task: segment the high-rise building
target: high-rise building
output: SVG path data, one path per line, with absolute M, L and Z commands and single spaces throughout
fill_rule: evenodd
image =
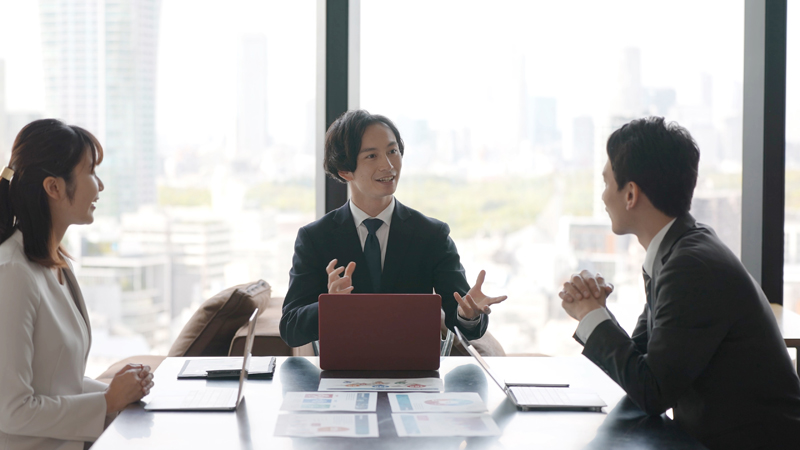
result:
M 245 34 L 242 39 L 239 63 L 239 74 L 237 106 L 237 142 L 236 159 L 240 161 L 246 161 L 255 167 L 263 157 L 269 142 L 267 120 L 267 38 L 261 34 Z
M 104 115 L 106 156 L 104 164 L 106 191 L 112 195 L 117 208 L 109 208 L 111 214 L 135 211 L 139 206 L 156 203 L 157 199 L 155 179 L 158 172 L 155 135 L 155 113 L 156 69 L 160 0 L 105 0 L 104 40 L 105 70 L 103 82 L 105 97 Z
M 143 336 L 151 349 L 166 351 L 173 340 L 169 333 L 171 301 L 171 266 L 166 254 L 159 255 L 119 256 L 110 255 L 100 256 L 83 256 L 80 261 L 81 268 L 79 278 L 85 301 L 98 327 L 113 330 L 123 327 L 125 331 Z
M 644 91 L 641 79 L 641 52 L 639 48 L 626 48 L 623 52 L 620 66 L 616 114 L 627 117 L 637 118 L 645 114 L 644 107 Z
M 40 0 L 40 13 L 46 114 L 85 128 L 104 139 L 102 125 L 104 96 L 102 83 L 104 67 L 103 47 L 104 41 L 104 0 Z
M 160 0 L 40 0 L 45 90 L 46 114 L 83 127 L 98 136 L 106 149 L 102 172 L 106 189 L 102 214 L 117 215 L 156 201 L 155 97 L 156 57 Z
M 231 230 L 228 222 L 209 210 L 193 209 L 177 209 L 167 212 L 150 211 L 145 207 L 137 213 L 123 215 L 119 244 L 121 255 L 153 255 L 166 254 L 171 261 L 170 272 L 172 290 L 170 294 L 171 302 L 170 308 L 173 318 L 184 310 L 225 288 L 225 267 L 231 260 Z
M 584 168 L 590 168 L 594 166 L 595 132 L 594 119 L 590 116 L 581 116 L 573 118 L 572 161 L 573 166 Z

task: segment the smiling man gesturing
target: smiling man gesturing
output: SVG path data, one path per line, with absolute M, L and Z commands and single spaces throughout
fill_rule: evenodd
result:
M 477 339 L 486 332 L 491 305 L 505 300 L 506 296 L 490 297 L 481 292 L 485 273 L 480 273 L 474 286 L 470 287 L 447 224 L 425 216 L 397 201 L 394 196 L 401 174 L 404 146 L 398 130 L 388 118 L 361 110 L 347 111 L 331 125 L 326 134 L 324 165 L 327 175 L 349 185 L 351 198 L 346 204 L 298 230 L 288 291 L 285 298 L 280 326 L 281 337 L 291 346 L 296 347 L 318 339 L 318 296 L 323 293 L 430 293 L 434 291 L 441 296 L 446 326 L 450 329 L 457 327 L 470 339 Z

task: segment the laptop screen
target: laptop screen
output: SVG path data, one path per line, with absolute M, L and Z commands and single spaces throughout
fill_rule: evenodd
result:
M 477 360 L 479 364 L 484 370 L 504 392 L 506 390 L 506 386 L 502 377 L 492 371 L 491 367 L 488 364 L 477 351 L 463 335 L 458 328 L 455 328 L 455 333 L 457 337 L 466 350 Z
M 237 405 L 240 403 L 243 396 L 244 389 L 244 380 L 247 376 L 247 372 L 249 368 L 254 338 L 254 331 L 259 311 L 256 307 L 248 321 L 248 335 L 247 335 L 243 358 L 242 370 L 240 371 L 239 388 L 238 392 Z

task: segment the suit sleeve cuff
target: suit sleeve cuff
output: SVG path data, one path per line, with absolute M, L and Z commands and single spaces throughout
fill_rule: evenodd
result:
M 482 314 L 475 318 L 471 319 L 466 319 L 462 317 L 458 314 L 456 314 L 459 326 L 463 330 L 472 330 L 476 329 L 480 326 L 483 315 Z
M 581 342 L 586 343 L 594 330 L 599 324 L 606 320 L 611 320 L 611 316 L 606 308 L 598 308 L 586 314 L 579 324 L 575 333 L 577 337 Z

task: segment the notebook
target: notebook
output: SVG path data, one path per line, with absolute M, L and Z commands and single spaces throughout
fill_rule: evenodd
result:
M 245 380 L 247 376 L 247 371 L 251 358 L 252 347 L 254 338 L 254 331 L 259 310 L 255 309 L 248 321 L 248 332 L 239 380 L 238 389 L 228 388 L 210 388 L 188 391 L 162 392 L 147 402 L 144 409 L 150 411 L 231 411 L 236 409 L 243 397 Z
M 606 404 L 597 394 L 569 388 L 568 385 L 543 385 L 521 384 L 507 384 L 499 375 L 492 371 L 488 364 L 466 338 L 461 334 L 460 330 L 456 329 L 456 335 L 460 342 L 477 361 L 482 368 L 520 410 L 571 410 L 600 411 Z
M 323 370 L 438 370 L 440 359 L 441 296 L 434 294 L 321 294 L 319 298 L 319 344 L 320 366 Z

